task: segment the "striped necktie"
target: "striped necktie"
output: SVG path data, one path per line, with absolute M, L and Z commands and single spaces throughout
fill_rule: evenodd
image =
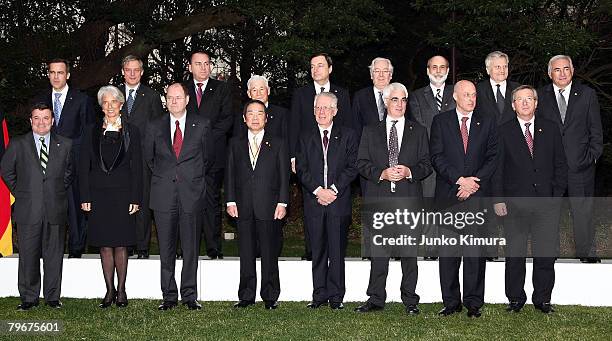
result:
M 440 112 L 442 107 L 442 102 L 441 89 L 436 89 L 436 94 L 435 98 L 438 112 Z
M 42 137 L 39 137 L 39 141 L 41 142 L 40 153 L 40 163 L 43 175 L 45 175 L 48 161 L 48 151 L 47 146 L 46 146 L 44 137 L 40 136 Z

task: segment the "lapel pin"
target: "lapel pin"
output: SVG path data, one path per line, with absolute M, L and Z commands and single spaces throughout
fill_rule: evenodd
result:
M 197 125 L 194 123 L 192 123 L 192 126 L 195 127 Z
M 60 145 L 60 143 L 57 143 L 57 147 L 61 146 Z
M 476 122 L 476 125 L 480 125 L 480 122 Z
M 412 130 L 413 128 L 413 126 L 409 126 L 409 130 Z
M 214 89 L 210 88 L 207 90 L 211 91 Z
M 539 127 L 538 132 L 541 132 L 544 131 L 540 128 Z
M 336 136 L 333 138 L 337 139 L 340 137 Z
M 269 147 L 270 145 L 269 141 L 265 141 L 265 145 Z

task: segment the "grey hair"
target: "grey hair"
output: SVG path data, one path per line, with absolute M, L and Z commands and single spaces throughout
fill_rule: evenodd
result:
M 125 67 L 126 64 L 131 61 L 138 61 L 140 68 L 143 69 L 143 64 L 142 60 L 138 57 L 134 55 L 128 55 L 124 57 L 122 61 L 122 67 Z
M 122 92 L 116 87 L 111 85 L 107 85 L 100 88 L 97 94 L 97 97 L 98 103 L 101 107 L 104 95 L 110 94 L 112 96 L 117 100 L 123 104 L 124 102 L 125 104 L 125 98 Z
M 508 55 L 500 51 L 495 51 L 488 54 L 485 59 L 485 66 L 487 70 L 489 70 L 491 63 L 494 58 L 500 58 L 502 57 L 506 59 L 507 64 L 509 64 L 509 59 Z
M 567 55 L 555 55 L 549 60 L 548 65 L 548 73 L 550 76 L 552 69 L 552 63 L 556 61 L 561 59 L 565 59 L 568 60 L 570 67 L 571 71 L 572 70 L 574 69 L 571 57 Z
M 520 85 L 519 87 L 515 88 L 512 92 L 512 101 L 514 102 L 516 98 L 516 93 L 519 91 L 527 89 L 532 91 L 533 95 L 533 97 L 537 102 L 538 97 L 536 89 L 533 86 L 529 85 Z
M 337 96 L 330 92 L 322 92 L 318 94 L 317 94 L 314 99 L 313 106 L 316 106 L 317 99 L 320 97 L 327 97 L 331 99 L 332 101 L 332 106 L 333 108 L 337 108 L 338 100 Z
M 390 60 L 386 58 L 381 57 L 377 57 L 373 59 L 370 66 L 368 67 L 370 72 L 370 75 L 373 76 L 374 68 L 375 63 L 376 63 L 380 61 L 385 61 L 387 62 L 389 66 L 390 76 L 394 75 L 393 74 L 393 66 Z
M 391 92 L 400 90 L 404 92 L 406 97 L 408 97 L 408 93 L 407 89 L 403 84 L 398 82 L 394 82 L 386 86 L 383 91 L 383 98 L 386 99 L 390 98 L 390 96 Z
M 265 85 L 269 92 L 270 88 L 269 85 L 268 80 L 266 77 L 259 75 L 254 75 L 250 77 L 250 78 L 247 82 L 247 92 L 251 87 L 252 82 L 257 81 L 263 81 Z

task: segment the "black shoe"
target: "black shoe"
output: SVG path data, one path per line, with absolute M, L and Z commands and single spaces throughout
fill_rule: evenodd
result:
M 129 249 L 128 247 L 128 258 L 131 257 L 133 257 L 135 255 L 134 250 L 134 249 L 130 247 Z
M 499 260 L 499 257 L 495 256 L 497 257 L 486 257 L 486 261 L 489 262 L 495 262 Z
M 601 259 L 598 257 L 581 257 L 580 260 L 581 263 L 593 264 L 597 263 L 601 263 Z
M 224 259 L 224 257 L 223 253 L 219 252 L 217 256 L 217 258 L 221 260 L 222 259 Z
M 189 310 L 200 310 L 202 307 L 200 303 L 196 300 L 192 300 L 192 301 L 183 302 L 183 305 L 186 305 Z
M 149 251 L 147 250 L 141 250 L 137 252 L 139 253 L 138 254 L 137 259 L 149 259 Z
M 467 317 L 472 318 L 477 318 L 481 317 L 481 312 L 479 308 L 468 308 L 467 315 Z
M 61 301 L 57 300 L 52 300 L 54 301 L 48 301 L 46 302 L 47 306 L 48 306 L 55 309 L 61 309 L 62 305 L 63 305 Z
M 116 297 L 116 306 L 119 308 L 124 308 L 128 306 L 128 301 L 127 296 L 125 292 L 118 292 Z
M 330 302 L 330 308 L 333 310 L 339 310 L 344 309 L 344 306 L 342 302 Z
M 384 307 L 381 307 L 373 304 L 369 302 L 366 302 L 366 303 L 354 309 L 355 312 L 361 313 L 365 313 L 377 311 L 380 311 L 384 309 Z
M 305 254 L 301 256 L 301 260 L 312 261 L 312 254 L 306 254 L 305 252 Z
M 23 302 L 17 306 L 17 310 L 22 311 L 27 311 L 33 308 L 38 306 L 40 304 L 37 302 Z
M 158 306 L 158 310 L 162 311 L 166 311 L 174 308 L 177 306 L 177 302 L 173 301 L 162 301 L 162 303 Z
M 462 311 L 462 306 L 458 306 L 456 307 L 445 307 L 438 312 L 438 315 L 441 316 L 447 316 L 451 315 L 455 313 L 458 313 Z
M 68 258 L 82 258 L 82 253 L 80 252 L 71 252 L 70 254 L 69 252 Z
M 215 249 L 208 251 L 207 254 L 208 257 L 213 260 L 218 258 L 218 254 L 217 250 L 213 250 Z
M 265 309 L 270 310 L 277 309 L 279 305 L 279 302 L 277 301 L 265 301 L 264 307 Z
M 117 295 L 116 291 L 113 290 L 113 292 L 109 294 L 108 291 L 104 298 L 99 305 L 99 309 L 100 308 L 104 309 L 110 307 L 116 301 Z
M 393 259 L 396 261 L 401 261 L 401 257 L 394 257 Z
M 327 302 L 321 301 L 313 301 L 309 303 L 308 303 L 306 307 L 308 308 L 315 309 L 316 309 L 324 305 L 327 305 Z
M 423 259 L 427 261 L 434 261 L 438 259 L 438 257 L 434 256 L 425 256 Z
M 233 307 L 236 308 L 245 308 L 249 306 L 254 305 L 255 303 L 254 301 L 240 300 L 240 301 L 234 304 Z
M 371 260 L 371 257 L 362 257 L 362 260 Z
M 417 315 L 421 312 L 416 304 L 410 304 L 406 306 L 406 313 L 409 315 Z
M 537 305 L 534 305 L 534 306 L 536 310 L 540 310 L 542 313 L 547 314 L 555 312 L 555 310 L 553 306 L 549 303 L 548 302 L 546 303 L 541 304 Z
M 516 313 L 520 312 L 520 311 L 524 305 L 516 301 L 510 301 L 506 308 L 507 313 L 508 312 L 512 312 Z

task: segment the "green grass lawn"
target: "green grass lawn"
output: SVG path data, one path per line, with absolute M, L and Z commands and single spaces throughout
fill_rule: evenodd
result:
M 361 315 L 351 311 L 358 303 L 348 303 L 343 311 L 332 311 L 327 306 L 314 311 L 305 308 L 305 302 L 282 302 L 276 311 L 265 311 L 262 302 L 246 309 L 232 309 L 232 302 L 204 302 L 202 311 L 190 311 L 183 307 L 162 313 L 155 309 L 159 301 L 147 300 L 132 300 L 126 309 L 111 308 L 104 310 L 97 308 L 98 300 L 63 299 L 64 309 L 54 310 L 42 305 L 28 312 L 15 311 L 18 298 L 1 298 L 0 303 L 0 320 L 61 320 L 65 330 L 54 338 L 65 340 L 158 340 L 175 339 L 194 340 L 198 339 L 223 340 L 248 339 L 266 340 L 271 339 L 315 340 L 320 339 L 393 339 L 427 339 L 431 340 L 448 339 L 527 339 L 590 340 L 609 339 L 612 332 L 612 308 L 599 308 L 576 306 L 557 306 L 557 312 L 546 316 L 527 305 L 520 314 L 508 314 L 502 305 L 485 305 L 481 319 L 469 319 L 463 313 L 443 318 L 436 315 L 442 304 L 422 304 L 420 316 L 406 316 L 401 303 L 388 304 L 385 311 Z M 22 340 L 43 339 L 40 335 L 6 335 L 0 335 L 2 340 Z

